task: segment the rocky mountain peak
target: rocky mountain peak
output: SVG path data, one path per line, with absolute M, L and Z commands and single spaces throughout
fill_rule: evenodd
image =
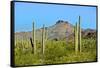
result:
M 67 25 L 68 21 L 60 20 L 59 20 L 55 23 L 57 24 L 66 23 Z

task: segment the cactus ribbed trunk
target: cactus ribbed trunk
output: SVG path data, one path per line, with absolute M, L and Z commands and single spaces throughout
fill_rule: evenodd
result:
M 34 48 L 33 46 L 34 54 L 36 54 L 36 47 L 35 36 L 35 25 L 33 21 L 33 32 L 32 30 L 33 36 L 33 42 Z
M 75 33 L 75 51 L 77 54 L 78 50 L 78 24 L 76 22 Z
M 80 16 L 79 17 L 79 49 L 81 53 L 81 27 L 80 24 L 81 26 Z
M 76 22 L 75 31 L 75 52 L 78 53 L 76 52 L 81 52 L 82 51 L 81 40 L 81 28 L 80 24 L 81 26 L 80 17 L 79 15 L 79 20 L 77 24 Z
M 47 41 L 48 35 L 48 31 L 49 30 L 45 29 L 45 41 Z
M 43 24 L 42 35 L 42 52 L 44 55 L 45 47 L 45 26 Z

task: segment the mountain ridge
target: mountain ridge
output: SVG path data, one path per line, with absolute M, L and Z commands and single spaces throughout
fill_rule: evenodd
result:
M 48 31 L 47 38 L 50 40 L 55 40 L 53 39 L 60 40 L 65 39 L 65 38 L 69 39 L 69 38 L 74 36 L 74 25 L 71 24 L 67 21 L 62 20 L 58 20 L 54 25 L 47 27 L 44 28 Z M 32 31 L 27 31 L 29 32 L 16 32 L 15 34 L 15 38 L 20 39 L 30 39 L 28 38 L 32 37 Z M 82 35 L 86 36 L 84 37 L 88 36 L 89 32 L 90 34 L 91 35 L 96 35 L 96 30 L 90 29 L 82 29 Z M 42 28 L 38 28 L 40 29 L 36 29 L 36 34 L 35 32 L 36 36 L 36 40 L 40 40 L 42 36 Z

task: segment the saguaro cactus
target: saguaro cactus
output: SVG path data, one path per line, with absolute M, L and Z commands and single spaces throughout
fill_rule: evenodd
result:
M 47 41 L 48 37 L 48 29 L 46 27 L 45 32 L 45 41 Z
M 76 23 L 75 29 L 74 27 L 75 31 L 75 48 L 76 54 L 79 50 L 81 52 L 82 49 L 81 44 L 81 28 L 80 24 L 81 26 L 80 19 L 80 15 L 79 17 L 79 21 L 80 22 Z
M 80 15 L 79 17 L 79 49 L 81 53 L 81 26 Z
M 77 54 L 78 50 L 78 25 L 76 21 L 75 33 L 75 51 Z
M 42 52 L 44 55 L 45 47 L 45 26 L 43 24 L 42 35 Z
M 36 46 L 35 35 L 35 25 L 33 21 L 33 29 L 32 32 L 33 36 L 32 40 L 33 38 L 33 42 L 34 48 L 33 46 L 34 52 L 35 55 L 36 53 Z

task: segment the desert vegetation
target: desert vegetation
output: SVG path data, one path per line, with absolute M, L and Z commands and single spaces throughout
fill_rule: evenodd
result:
M 81 18 L 79 15 L 79 18 L 75 25 L 74 24 L 72 35 L 74 36 L 70 39 L 65 39 L 67 38 L 60 39 L 54 38 L 56 39 L 49 39 L 48 36 L 49 35 L 48 31 L 45 26 L 44 24 L 42 28 L 41 29 L 41 35 L 40 40 L 37 40 L 36 37 L 37 33 L 36 35 L 35 23 L 33 21 L 32 37 L 25 39 L 20 39 L 16 37 L 15 40 L 15 64 L 16 66 L 31 65 L 36 65 L 53 64 L 69 63 L 84 62 L 90 62 L 95 61 L 97 60 L 96 47 L 96 40 L 97 42 L 96 36 L 90 35 L 90 34 L 86 36 L 83 36 L 82 32 L 81 23 Z M 96 35 L 96 33 L 94 34 Z

